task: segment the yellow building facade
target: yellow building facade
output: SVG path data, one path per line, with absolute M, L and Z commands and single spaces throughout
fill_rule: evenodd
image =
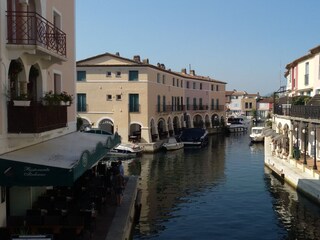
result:
M 137 139 L 140 143 L 150 143 L 169 136 L 179 134 L 183 128 L 200 127 L 212 128 L 224 122 L 225 114 L 225 82 L 215 80 L 208 77 L 198 76 L 192 69 L 188 74 L 185 68 L 180 72 L 175 72 L 161 64 L 154 65 L 150 64 L 148 59 L 141 60 L 138 55 L 130 59 L 122 57 L 118 54 L 103 53 L 77 62 L 77 111 L 86 126 L 102 129 L 111 133 L 118 132 L 124 142 Z

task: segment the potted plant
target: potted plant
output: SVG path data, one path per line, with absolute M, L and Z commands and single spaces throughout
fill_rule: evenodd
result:
M 55 93 L 51 90 L 47 92 L 46 92 L 44 96 L 41 99 L 44 105 L 60 105 L 61 99 L 60 94 Z
M 61 101 L 64 105 L 70 106 L 72 104 L 73 100 L 73 96 L 70 94 L 69 94 L 65 91 L 64 91 L 60 93 L 60 97 Z
M 31 101 L 27 94 L 21 94 L 18 96 L 13 97 L 13 100 L 14 106 L 30 106 L 30 103 Z

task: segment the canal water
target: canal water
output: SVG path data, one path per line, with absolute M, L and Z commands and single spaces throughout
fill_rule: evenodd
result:
M 139 175 L 141 179 L 139 186 L 142 190 L 142 207 L 140 221 L 136 226 L 133 233 L 133 239 L 212 239 L 219 240 L 244 239 L 248 240 L 253 239 L 320 239 L 320 208 L 297 193 L 289 186 L 280 182 L 264 165 L 264 144 L 250 144 L 249 133 L 239 133 L 235 135 L 225 136 L 219 135 L 209 136 L 209 145 L 202 149 L 187 149 L 170 152 L 161 152 L 154 154 L 145 154 L 142 158 L 125 163 L 127 174 L 132 175 Z

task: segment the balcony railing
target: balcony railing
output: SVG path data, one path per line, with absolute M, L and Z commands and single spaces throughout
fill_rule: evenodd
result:
M 320 119 L 320 107 L 318 106 L 295 105 L 288 104 L 276 104 L 274 107 L 274 114 L 287 116 L 303 118 L 316 119 Z
M 30 106 L 26 107 L 15 106 L 9 101 L 8 108 L 8 133 L 39 133 L 60 128 L 66 127 L 67 123 L 67 106 L 44 106 L 39 103 L 35 103 Z
M 40 15 L 35 12 L 27 12 L 7 11 L 7 38 L 8 44 L 23 45 L 35 45 L 40 46 L 58 54 L 62 56 L 66 57 L 66 34 L 47 20 Z

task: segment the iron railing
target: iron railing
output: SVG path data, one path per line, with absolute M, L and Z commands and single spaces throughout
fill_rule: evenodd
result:
M 35 12 L 7 11 L 7 38 L 8 44 L 23 45 L 35 45 L 43 47 L 62 56 L 66 57 L 66 34 L 50 22 L 37 13 Z
M 320 119 L 320 107 L 318 106 L 299 105 L 283 104 L 275 104 L 274 109 L 274 114 L 287 116 L 303 118 L 316 119 Z
M 14 106 L 12 102 L 8 102 L 8 133 L 39 133 L 56 129 L 66 127 L 67 123 L 67 106 L 51 105 L 53 106 L 45 106 L 39 103 L 33 103 L 27 107 Z

